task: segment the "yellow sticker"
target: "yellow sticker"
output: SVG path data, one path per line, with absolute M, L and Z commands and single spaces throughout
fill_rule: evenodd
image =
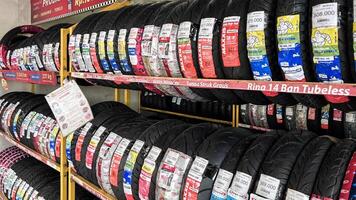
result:
M 251 32 L 247 32 L 247 45 L 249 56 L 261 56 L 266 54 L 265 41 L 265 35 L 264 31 L 253 31 Z
M 300 19 L 300 15 L 287 15 L 289 16 L 284 16 L 278 17 L 277 22 L 277 28 L 278 34 L 286 34 L 295 33 L 299 33 Z
M 337 56 L 339 55 L 338 42 L 338 29 L 334 27 L 330 27 L 332 28 L 317 28 L 312 30 L 312 43 L 313 47 L 314 57 L 324 57 Z

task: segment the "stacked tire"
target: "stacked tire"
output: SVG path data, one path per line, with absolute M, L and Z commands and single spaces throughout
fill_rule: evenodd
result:
M 19 70 L 28 71 L 53 71 L 58 72 L 60 68 L 60 28 L 68 28 L 71 24 L 59 24 L 51 27 L 46 30 L 35 26 L 23 26 L 17 27 L 11 30 L 1 39 L 0 44 L 1 51 L 0 62 L 1 69 Z
M 192 101 L 176 97 L 164 96 L 157 95 L 153 93 L 146 92 L 141 94 L 141 105 L 145 107 L 162 110 L 191 115 L 216 119 L 219 119 L 227 121 L 232 121 L 232 105 L 228 104 L 218 101 L 214 101 L 200 102 Z
M 59 127 L 50 108 L 45 99 L 44 95 L 38 95 L 26 92 L 13 92 L 3 95 L 0 99 L 0 115 L 1 123 L 0 128 L 3 133 L 11 137 L 15 140 L 23 144 L 50 159 L 59 163 L 60 159 L 60 145 L 61 143 Z
M 113 11 L 91 15 L 80 22 L 70 40 L 69 50 L 75 70 L 85 72 L 107 73 L 146 76 L 250 80 L 311 82 L 352 83 L 356 81 L 356 71 L 347 63 L 353 63 L 352 34 L 353 8 L 351 1 L 310 1 L 304 0 L 289 2 L 278 0 L 252 0 L 248 1 L 232 0 L 217 1 L 213 0 L 197 0 L 135 5 Z M 279 93 L 273 92 L 237 91 L 215 89 L 211 90 L 173 86 L 145 84 L 133 87 L 163 95 L 174 96 L 195 101 L 210 100 L 218 100 L 231 104 L 241 104 L 245 102 L 261 105 L 273 103 L 285 106 L 293 106 L 298 102 L 306 106 L 320 109 L 327 104 L 326 98 L 336 109 L 346 112 L 355 109 L 353 98 L 349 97 L 325 95 L 326 96 Z M 311 88 L 305 88 L 309 94 L 313 92 Z M 334 50 L 328 56 L 328 49 Z M 327 20 L 331 23 L 318 22 Z M 340 89 L 340 96 L 345 94 Z M 113 85 L 123 83 L 109 83 Z M 98 84 L 107 84 L 100 81 Z M 333 34 L 331 38 L 328 34 Z
M 106 102 L 95 108 L 95 118 L 67 139 L 67 151 L 70 165 L 82 176 L 118 199 L 238 199 L 242 198 L 293 199 L 296 195 L 308 198 L 325 198 L 336 199 L 347 196 L 346 191 L 350 191 L 354 172 L 353 164 L 355 160 L 353 155 L 356 149 L 356 144 L 353 140 L 347 139 L 341 140 L 331 136 L 319 136 L 309 131 L 275 132 L 256 134 L 246 129 L 234 128 L 219 128 L 210 124 L 189 124 L 175 119 L 153 120 L 142 116 L 118 103 Z
M 10 147 L 0 152 L 0 191 L 9 199 L 38 199 L 55 200 L 60 199 L 60 194 L 59 173 L 31 157 L 16 147 Z M 76 193 L 76 199 L 98 199 L 88 193 L 80 189 Z

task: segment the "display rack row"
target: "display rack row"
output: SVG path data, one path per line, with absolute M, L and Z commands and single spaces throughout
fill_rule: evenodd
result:
M 18 142 L 9 136 L 4 133 L 0 131 L 0 137 L 5 139 L 11 144 L 18 147 L 20 149 L 36 159 L 51 167 L 52 168 L 57 171 L 60 172 L 60 165 L 53 161 L 38 153 L 22 144 Z
M 33 84 L 54 85 L 63 86 L 65 78 L 92 79 L 105 80 L 112 81 L 118 84 L 127 83 L 146 83 L 179 86 L 184 86 L 196 88 L 219 89 L 244 90 L 270 92 L 278 92 L 337 96 L 356 96 L 356 84 L 335 84 L 307 82 L 289 82 L 267 81 L 239 80 L 203 79 L 174 78 L 162 77 L 135 76 L 76 72 L 72 72 L 67 55 L 68 39 L 73 30 L 73 26 L 72 28 L 61 30 L 61 40 L 60 44 L 61 50 L 61 70 L 59 73 L 42 71 L 22 71 L 0 70 L 0 78 L 10 81 L 14 81 Z M 5 134 L 0 132 L 0 136 L 38 160 L 51 167 L 60 173 L 61 191 L 61 200 L 75 200 L 75 186 L 76 184 L 84 188 L 99 198 L 105 200 L 113 200 L 113 197 L 72 171 L 68 166 L 65 151 L 65 143 L 61 142 L 61 156 L 60 165 L 42 156 L 30 149 L 20 144 Z M 221 124 L 229 125 L 235 127 L 241 127 L 254 129 L 264 131 L 269 131 L 271 130 L 239 123 L 239 111 L 238 106 L 234 105 L 232 112 L 232 121 L 228 121 L 185 114 L 146 107 L 140 107 L 140 110 L 160 113 Z M 129 4 L 129 1 L 119 2 L 104 9 L 106 11 L 120 8 Z M 129 104 L 129 91 L 125 89 L 125 104 Z M 119 100 L 118 89 L 115 89 L 115 100 Z M 61 141 L 65 141 L 66 137 L 61 137 Z M 0 194 L 0 199 L 2 199 L 2 194 Z

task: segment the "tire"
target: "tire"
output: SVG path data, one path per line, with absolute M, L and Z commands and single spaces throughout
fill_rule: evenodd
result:
M 261 30 L 264 34 L 264 38 L 261 38 L 262 40 L 262 48 L 265 53 L 263 52 L 260 53 L 263 59 L 255 59 L 253 53 L 257 51 L 255 50 L 253 41 L 257 37 L 254 35 L 258 34 L 258 31 L 250 30 L 249 31 L 249 27 L 253 27 L 256 25 L 247 23 L 247 45 L 248 55 L 251 66 L 254 76 L 255 80 L 275 81 L 279 81 L 283 80 L 283 77 L 281 71 L 278 65 L 277 45 L 276 36 L 276 16 L 277 0 L 251 0 L 250 3 L 248 13 L 247 20 L 251 19 L 250 20 L 259 15 L 257 12 L 263 11 L 265 14 L 266 28 Z M 267 92 L 263 93 L 273 102 L 285 106 L 295 105 L 297 103 L 290 94 L 283 93 Z M 263 65 L 269 66 L 264 69 L 259 66 Z M 263 45 L 263 40 L 264 39 L 265 43 Z M 263 16 L 263 12 L 261 15 Z
M 148 183 L 144 182 L 141 178 L 141 176 L 145 176 L 141 173 L 144 171 L 144 167 L 141 168 L 139 184 L 138 186 L 139 196 L 140 199 L 153 199 L 155 198 L 156 178 L 159 167 L 159 165 L 161 162 L 166 151 L 175 139 L 176 138 L 187 129 L 191 126 L 187 124 L 182 124 L 184 125 L 180 125 L 172 127 L 172 131 L 166 134 L 158 140 L 154 146 L 160 148 L 162 151 L 155 161 L 152 161 L 156 163 L 155 164 L 154 168 L 151 173 L 150 183 Z
M 335 199 L 339 198 L 341 188 L 343 183 L 344 175 L 348 166 L 350 160 L 356 147 L 354 141 L 348 139 L 341 141 L 334 145 L 329 151 L 324 160 L 322 164 L 319 172 L 313 189 L 313 193 L 312 197 L 319 197 Z
M 131 179 L 131 189 L 132 195 L 134 199 L 139 199 L 139 181 L 142 167 L 144 163 L 144 160 L 152 146 L 154 145 L 162 138 L 172 130 L 172 127 L 176 127 L 185 124 L 181 121 L 177 120 L 163 120 L 154 124 L 145 131 L 138 139 L 139 140 L 143 141 L 145 145 L 144 146 L 138 154 L 136 160 L 133 164 Z
M 202 19 L 200 23 L 200 29 L 199 29 L 197 42 L 198 50 L 199 66 L 202 73 L 202 78 L 214 78 L 223 77 L 223 73 L 221 61 L 220 48 L 220 44 L 221 20 L 223 19 L 224 9 L 228 4 L 228 0 L 219 1 L 217 0 L 210 1 L 202 15 Z M 240 104 L 244 103 L 233 91 L 227 90 L 219 90 L 215 89 L 211 92 L 221 101 L 231 104 Z M 208 31 L 208 39 L 204 38 L 204 31 L 209 25 L 212 21 L 214 29 Z M 204 52 L 198 49 L 203 49 L 203 45 L 205 50 Z
M 275 134 L 268 134 L 266 135 L 262 135 L 255 139 L 246 150 L 243 156 L 238 163 L 236 168 L 235 177 L 239 174 L 245 174 L 245 176 L 250 177 L 249 182 L 247 182 L 247 193 L 242 195 L 248 198 L 248 196 L 252 191 L 257 178 L 258 173 L 263 162 L 267 154 L 279 136 Z M 234 199 L 238 198 L 232 194 L 236 194 L 235 188 L 231 187 L 228 190 L 228 199 Z M 232 185 L 235 181 L 234 179 Z
M 250 145 L 257 137 L 256 135 L 252 135 L 243 139 L 234 145 L 233 147 L 224 159 L 223 163 L 222 163 L 220 168 L 216 179 L 215 180 L 214 185 L 211 192 L 211 197 L 209 198 L 213 200 L 221 198 L 226 199 L 227 197 L 228 190 L 230 186 L 233 177 L 236 171 L 237 166 L 239 163 L 245 152 L 249 147 Z
M 309 31 L 309 0 L 300 0 L 291 2 L 287 1 L 279 0 L 277 6 L 277 29 L 282 26 L 282 24 L 286 19 L 288 24 L 294 20 L 300 20 L 298 28 L 293 23 L 293 28 L 296 32 L 297 35 L 299 35 L 300 39 L 292 40 L 297 46 L 294 48 L 283 48 L 279 46 L 284 44 L 282 39 L 291 38 L 291 36 L 285 33 L 279 32 L 277 30 L 277 38 L 279 49 L 278 56 L 279 64 L 282 69 L 282 73 L 287 81 L 316 82 L 316 77 L 315 72 L 312 66 L 311 47 L 311 42 L 309 39 L 310 32 Z M 323 96 L 319 95 L 292 94 L 293 97 L 299 102 L 306 106 L 320 108 L 328 103 Z M 300 72 L 292 72 L 288 71 L 288 67 L 289 68 L 295 66 L 299 66 Z M 294 57 L 294 59 L 291 59 L 292 55 L 298 53 L 301 57 Z M 286 67 L 282 67 L 283 64 Z
M 314 66 L 317 76 L 319 82 L 330 82 L 341 81 L 347 83 L 351 83 L 353 82 L 351 69 L 349 63 L 350 59 L 347 57 L 349 56 L 348 51 L 351 47 L 348 46 L 346 42 L 348 38 L 347 30 L 348 16 L 347 0 L 317 0 L 312 2 L 311 6 L 315 9 L 310 9 L 312 13 L 322 6 L 329 5 L 329 10 L 335 8 L 334 5 L 336 6 L 338 12 L 337 19 L 337 24 L 328 26 L 329 30 L 336 30 L 336 32 L 330 31 L 339 40 L 331 42 L 337 46 L 338 52 L 333 53 L 334 60 L 329 62 L 318 62 L 321 64 L 317 64 L 317 59 L 315 59 Z M 334 107 L 345 112 L 350 111 L 356 109 L 356 102 L 353 97 L 339 96 L 325 96 L 328 101 L 333 104 Z M 313 58 L 318 57 L 318 44 L 317 37 L 319 38 L 325 34 L 324 29 L 318 28 L 311 23 L 310 30 L 315 27 L 314 35 L 312 32 L 311 37 L 313 48 Z M 333 69 L 330 68 L 335 66 L 339 69 L 332 71 L 333 75 L 327 72 Z M 336 16 L 334 15 L 328 15 L 327 18 L 330 19 Z M 317 36 L 315 34 L 319 34 Z M 313 40 L 315 41 L 313 44 Z
M 300 133 L 296 132 L 294 133 L 290 133 L 282 137 L 271 149 L 265 159 L 259 173 L 259 179 L 256 183 L 254 193 L 261 196 L 270 195 L 268 198 L 275 199 L 282 199 L 285 191 L 290 174 L 295 163 L 300 153 L 306 144 L 313 138 L 314 138 L 314 134 L 308 132 L 304 132 Z M 266 179 L 279 180 L 279 184 L 275 186 L 275 189 L 268 194 L 263 193 L 266 191 L 263 187 L 263 183 Z
M 224 13 L 224 18 L 222 26 L 220 42 L 220 52 L 222 64 L 223 73 L 223 77 L 218 77 L 221 78 L 233 79 L 242 80 L 252 80 L 253 76 L 247 54 L 247 47 L 246 30 L 247 14 L 249 5 L 249 1 L 237 0 L 230 0 L 228 5 Z M 266 105 L 271 102 L 260 92 L 254 91 L 247 91 L 233 90 L 237 95 L 246 102 L 259 105 Z M 229 31 L 234 31 L 234 29 L 238 31 L 234 35 L 237 36 L 236 40 L 232 40 L 227 37 Z M 240 17 L 239 19 L 235 17 Z M 233 26 L 230 24 L 234 24 Z
M 184 185 L 184 178 L 187 174 L 188 166 L 194 156 L 198 153 L 198 149 L 201 144 L 213 133 L 217 130 L 212 126 L 208 124 L 199 124 L 187 129 L 175 139 L 172 143 L 170 147 L 166 152 L 162 161 L 159 167 L 156 178 L 155 199 L 160 198 L 165 192 L 161 185 L 161 181 L 160 177 L 162 172 L 162 167 L 166 162 L 166 158 L 171 152 L 175 152 L 179 154 L 179 157 L 182 157 L 182 161 L 184 161 L 184 166 L 180 168 L 180 173 L 178 178 L 171 184 L 173 185 L 172 190 L 176 191 L 174 197 L 177 198 L 181 196 L 182 188 L 183 183 Z
M 200 22 L 202 14 L 206 6 L 210 0 L 200 0 L 196 1 L 190 2 L 188 7 L 185 12 L 181 15 L 179 28 L 178 33 L 179 37 L 177 41 L 177 48 L 181 50 L 178 53 L 178 57 L 179 61 L 180 69 L 182 73 L 185 78 L 198 78 L 202 77 L 202 75 L 199 67 L 197 45 L 196 40 L 197 40 L 196 36 L 199 29 Z M 200 96 L 210 100 L 216 100 L 216 98 L 209 89 L 190 88 L 190 89 Z M 189 32 L 187 36 L 183 37 L 185 30 L 185 26 L 188 26 Z M 184 48 L 187 51 L 183 51 Z
M 355 130 L 356 132 L 356 113 L 354 112 L 347 112 L 349 113 L 345 113 L 344 129 L 345 135 L 346 138 L 355 139 L 356 139 Z
M 183 185 L 183 200 L 190 199 L 194 200 L 194 194 L 197 195 L 197 199 L 208 199 L 210 198 L 216 176 L 221 165 L 225 159 L 229 154 L 233 148 L 243 140 L 243 138 L 252 135 L 252 133 L 245 129 L 225 128 L 216 132 L 205 140 L 200 146 L 197 155 L 200 158 L 206 159 L 207 165 L 204 171 L 201 175 L 202 181 L 196 185 L 192 185 L 191 181 L 192 177 L 190 175 L 191 171 L 194 171 L 195 162 L 197 159 L 196 157 L 192 164 L 194 165 L 190 166 L 190 170 L 185 178 L 185 185 Z M 197 192 L 194 190 L 197 189 Z
M 327 154 L 329 149 L 333 146 L 336 140 L 328 137 L 317 137 L 308 143 L 304 150 L 300 153 L 291 173 L 290 177 L 288 181 L 288 189 L 286 193 L 287 198 L 291 191 L 290 190 L 297 191 L 310 197 L 313 191 L 313 187 L 317 178 L 320 167 Z

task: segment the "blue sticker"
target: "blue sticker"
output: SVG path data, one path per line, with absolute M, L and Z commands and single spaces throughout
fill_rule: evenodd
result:
M 257 80 L 271 81 L 272 79 L 272 73 L 269 64 L 268 59 L 266 55 L 263 55 L 261 59 L 257 60 L 252 60 L 250 61 L 252 70 L 253 71 L 254 79 Z

